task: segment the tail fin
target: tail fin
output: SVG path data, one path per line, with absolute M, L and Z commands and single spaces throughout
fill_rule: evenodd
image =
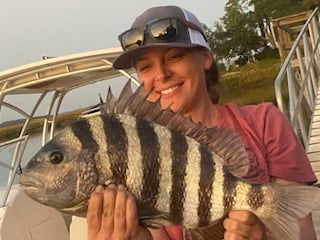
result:
M 255 213 L 264 223 L 274 235 L 275 239 L 288 240 L 300 240 L 300 229 L 298 221 L 304 217 L 318 206 L 320 206 L 320 189 L 314 186 L 298 185 L 269 184 L 265 186 L 266 194 L 264 199 L 265 201 L 262 207 L 255 212 Z

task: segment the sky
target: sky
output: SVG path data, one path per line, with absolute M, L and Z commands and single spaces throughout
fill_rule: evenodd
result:
M 80 52 L 115 47 L 119 46 L 117 38 L 118 34 L 129 28 L 135 17 L 150 7 L 160 5 L 178 5 L 187 9 L 194 13 L 199 19 L 203 23 L 210 27 L 224 15 L 224 7 L 226 0 L 177 0 L 173 1 L 165 0 L 125 0 L 121 1 L 117 0 L 1 0 L 0 5 L 0 71 L 17 66 L 40 60 L 44 56 L 60 56 Z
M 161 5 L 177 5 L 187 9 L 195 14 L 201 22 L 210 27 L 224 15 L 224 6 L 227 0 L 178 0 L 172 1 L 164 0 L 43 0 L 0 0 L 0 72 L 10 68 L 38 61 L 44 56 L 57 57 L 71 54 L 108 48 L 120 47 L 117 36 L 122 32 L 128 29 L 136 17 L 149 7 Z M 68 107 L 63 108 L 62 112 L 98 103 L 98 94 L 107 86 L 93 86 L 87 85 L 84 90 L 80 89 L 80 94 L 71 92 L 67 97 Z M 16 105 L 29 112 L 32 108 L 36 98 L 21 96 L 9 96 L 4 99 Z M 0 122 L 20 118 L 3 107 L 0 111 Z M 48 102 L 44 102 L 41 112 L 47 109 Z
M 129 28 L 135 17 L 150 7 L 161 5 L 178 5 L 187 9 L 195 14 L 201 22 L 210 27 L 224 15 L 224 6 L 227 0 L 178 0 L 172 1 L 164 0 L 51 0 L 0 0 L 0 71 L 41 60 L 43 56 L 61 56 L 88 51 L 110 48 L 119 47 L 117 36 Z M 72 92 L 66 96 L 63 102 L 68 104 L 61 107 L 62 112 L 99 103 L 98 94 L 103 93 L 107 87 L 102 83 L 97 85 L 89 85 L 75 93 Z M 38 96 L 28 96 L 18 95 L 16 96 L 6 96 L 4 100 L 17 106 L 29 114 Z M 10 120 L 20 119 L 22 116 L 3 106 L 0 110 L 0 123 Z M 50 95 L 40 107 L 36 115 L 43 115 L 47 110 L 50 99 Z M 33 146 L 32 152 L 36 151 Z

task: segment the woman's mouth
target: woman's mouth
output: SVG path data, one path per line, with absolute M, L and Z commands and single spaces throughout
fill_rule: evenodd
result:
M 183 84 L 179 84 L 174 86 L 173 86 L 166 89 L 161 90 L 160 92 L 162 96 L 164 96 L 168 95 L 172 93 L 182 85 Z
M 166 95 L 172 93 L 176 88 L 177 90 L 178 86 L 176 86 L 166 89 L 162 90 L 161 93 L 162 95 Z

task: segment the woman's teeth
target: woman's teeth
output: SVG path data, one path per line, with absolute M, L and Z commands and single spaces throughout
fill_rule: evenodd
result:
M 163 95 L 171 93 L 173 91 L 177 88 L 178 88 L 178 86 L 174 86 L 174 87 L 169 88 L 161 91 L 161 94 L 165 94 Z

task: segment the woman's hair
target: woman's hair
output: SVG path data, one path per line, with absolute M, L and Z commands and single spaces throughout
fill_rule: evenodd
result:
M 212 102 L 216 104 L 217 103 L 218 103 L 220 96 L 220 90 L 219 74 L 217 65 L 214 59 L 213 62 L 210 68 L 205 72 L 206 82 L 206 87 Z

